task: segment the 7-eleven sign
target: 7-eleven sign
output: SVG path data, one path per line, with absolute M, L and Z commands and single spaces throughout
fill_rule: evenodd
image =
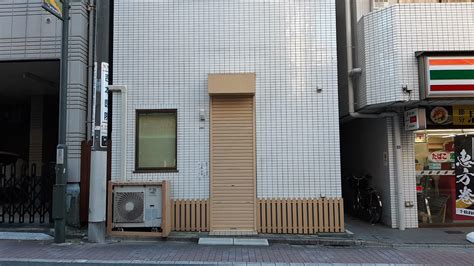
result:
M 474 97 L 474 56 L 455 56 L 445 57 L 431 56 L 425 58 L 425 85 L 426 97 Z

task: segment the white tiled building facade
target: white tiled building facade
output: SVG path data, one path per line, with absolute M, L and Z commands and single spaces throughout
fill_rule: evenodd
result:
M 403 117 L 404 106 L 415 105 L 420 100 L 419 89 L 420 89 L 418 63 L 415 52 L 422 51 L 474 51 L 474 3 L 462 3 L 430 4 L 417 3 L 395 5 L 367 14 L 360 19 L 356 28 L 357 35 L 357 59 L 354 67 L 362 68 L 361 76 L 356 79 L 356 110 L 368 112 L 396 111 Z M 358 172 L 363 171 L 371 173 L 375 178 L 373 186 L 381 192 L 385 206 L 383 222 L 394 227 L 398 227 L 398 194 L 396 180 L 395 150 L 392 118 L 386 118 L 379 122 L 355 121 L 343 126 L 343 130 L 363 132 L 359 139 L 360 143 L 351 143 L 352 138 L 345 133 L 342 134 L 342 145 L 346 150 L 356 149 L 369 145 L 377 146 L 372 153 L 365 153 L 348 152 L 348 156 L 342 160 L 347 172 Z M 418 227 L 418 220 L 415 171 L 414 138 L 413 132 L 401 130 L 402 158 L 402 171 L 404 202 L 413 203 L 413 207 L 404 208 L 406 228 Z M 412 92 L 409 94 L 403 93 L 402 88 L 405 83 Z M 376 140 L 371 132 L 383 132 Z M 364 164 L 367 160 L 382 163 Z M 347 160 L 352 157 L 354 161 Z M 386 156 L 386 161 L 381 161 Z
M 335 5 L 335 0 L 271 1 L 243 0 L 230 1 L 210 0 L 116 0 L 114 8 L 113 71 L 114 84 L 127 85 L 127 123 L 125 135 L 127 139 L 125 176 L 120 175 L 120 153 L 118 145 L 121 137 L 119 108 L 121 102 L 120 95 L 114 95 L 114 106 L 112 145 L 112 179 L 134 181 L 170 180 L 173 198 L 190 199 L 209 198 L 209 107 L 210 97 L 207 91 L 207 74 L 212 73 L 235 73 L 256 72 L 256 128 L 257 198 L 308 197 L 341 197 L 340 168 Z M 177 173 L 135 173 L 135 109 L 177 109 L 178 118 L 177 135 Z M 200 121 L 199 116 L 203 109 L 205 114 L 205 122 Z
M 362 42 L 358 45 L 360 65 L 365 71 L 360 80 L 363 84 L 359 88 L 357 109 L 370 105 L 400 101 L 419 100 L 418 66 L 415 52 L 422 51 L 474 51 L 474 3 L 448 3 L 446 4 L 413 4 L 395 5 L 375 12 L 365 16 L 359 21 L 359 38 Z M 406 84 L 413 92 L 411 96 L 403 93 L 401 89 L 402 84 Z

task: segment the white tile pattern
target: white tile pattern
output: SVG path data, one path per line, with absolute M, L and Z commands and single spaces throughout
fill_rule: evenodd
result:
M 449 4 L 417 4 L 395 5 L 366 15 L 358 22 L 358 67 L 363 68 L 363 73 L 357 85 L 356 100 L 358 109 L 371 105 L 388 103 L 400 101 L 419 100 L 418 64 L 415 55 L 416 51 L 474 51 L 474 3 L 469 3 Z M 406 228 L 412 228 L 418 227 L 416 191 L 416 180 L 414 152 L 414 138 L 412 132 L 402 130 L 402 141 L 404 192 L 404 201 L 411 201 L 416 205 L 412 208 L 405 208 Z M 391 119 L 387 119 L 388 146 L 390 181 L 390 198 L 392 227 L 398 227 L 398 196 L 396 183 L 393 138 L 393 128 Z M 401 87 L 404 83 L 413 91 L 411 96 L 402 93 Z
M 419 99 L 418 67 L 415 55 L 416 51 L 474 51 L 474 3 L 447 3 L 445 4 L 406 4 L 396 5 L 368 14 L 361 19 L 358 26 L 359 37 L 364 39 L 359 41 L 359 57 L 360 65 L 365 73 L 360 80 L 357 100 L 358 104 L 357 108 L 362 108 L 367 105 Z M 402 84 L 406 84 L 413 92 L 411 97 L 401 91 Z
M 335 0 L 318 1 L 304 0 L 299 1 L 277 0 L 268 1 L 248 0 L 223 1 L 211 0 L 116 0 L 114 18 L 114 84 L 128 85 L 127 180 L 172 180 L 172 195 L 177 198 L 207 198 L 209 194 L 209 177 L 201 175 L 199 167 L 209 161 L 209 97 L 207 93 L 207 73 L 218 73 L 255 72 L 257 76 L 256 106 L 257 162 L 257 197 L 303 197 L 340 196 L 339 122 L 338 115 Z M 133 173 L 135 153 L 135 109 L 178 108 L 178 173 Z M 200 128 L 199 109 L 204 109 L 207 114 L 204 128 Z M 113 160 L 113 169 L 120 166 Z
M 414 136 L 412 131 L 404 131 L 402 127 L 401 133 L 402 155 L 403 172 L 402 172 L 404 187 L 404 201 L 412 201 L 415 206 L 411 208 L 405 208 L 405 226 L 408 228 L 418 228 L 418 216 L 416 202 L 417 204 L 416 195 L 416 181 L 415 164 L 414 141 Z M 392 227 L 395 228 L 399 226 L 398 207 L 398 194 L 399 196 L 396 180 L 396 165 L 394 156 L 395 154 L 395 150 L 393 134 L 393 118 L 387 119 L 388 144 L 388 148 L 390 161 L 389 165 L 390 169 L 390 177 L 391 213 Z M 400 119 L 400 124 L 403 125 L 403 118 Z

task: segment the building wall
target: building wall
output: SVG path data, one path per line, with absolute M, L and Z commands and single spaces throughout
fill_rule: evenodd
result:
M 358 1 L 363 1 L 369 3 L 371 2 L 373 11 L 374 10 L 378 10 L 382 8 L 384 8 L 390 5 L 399 4 L 410 3 L 410 4 L 431 3 L 463 3 L 474 2 L 473 0 L 360 0 Z
M 394 18 L 395 14 L 393 8 L 386 8 L 367 16 L 363 17 L 359 22 L 359 38 L 358 43 L 363 46 L 359 46 L 358 61 L 362 63 L 356 66 L 362 68 L 364 75 L 358 80 L 357 89 L 357 101 L 356 109 L 360 109 L 368 105 L 396 101 L 398 93 L 397 86 L 397 66 L 396 64 L 397 52 L 394 48 L 396 41 L 396 31 L 398 26 Z
M 42 0 L 8 0 L 0 2 L 0 61 L 27 60 L 59 59 L 61 47 L 61 23 L 57 18 L 50 14 L 41 7 Z M 70 26 L 68 96 L 67 100 L 68 106 L 68 118 L 67 133 L 69 182 L 80 182 L 80 142 L 85 139 L 85 127 L 87 104 L 87 76 L 88 12 L 86 8 L 85 0 L 81 3 L 72 3 Z
M 360 62 L 366 62 L 358 66 L 366 72 L 364 79 L 359 81 L 359 91 L 357 100 L 359 109 L 369 105 L 402 101 L 419 100 L 419 87 L 417 61 L 414 52 L 421 51 L 459 51 L 474 50 L 474 3 L 450 3 L 448 4 L 404 4 L 396 5 L 373 12 L 363 17 L 359 22 L 359 29 L 363 29 L 363 34 L 359 34 L 360 38 L 364 38 L 364 46 L 360 48 Z M 411 95 L 405 94 L 401 91 L 404 83 L 412 90 Z
M 474 50 L 474 3 L 464 3 L 466 4 L 406 5 L 399 5 L 397 9 L 400 31 L 398 34 L 397 48 L 399 56 L 397 62 L 398 68 L 399 84 L 405 83 L 411 88 L 413 88 L 413 99 L 419 99 L 418 65 L 413 55 L 417 51 L 465 51 Z M 416 24 L 416 28 L 412 27 Z
M 402 175 L 404 187 L 404 202 L 409 201 L 413 202 L 414 206 L 410 208 L 404 208 L 405 212 L 405 224 L 406 228 L 417 228 L 418 226 L 417 197 L 416 199 L 416 180 L 415 163 L 414 140 L 414 136 L 412 131 L 405 131 L 402 126 L 401 133 L 402 155 Z M 395 151 L 393 131 L 393 123 L 392 118 L 387 120 L 387 128 L 389 144 L 390 175 L 390 183 L 392 198 L 391 196 L 392 216 L 392 228 L 398 227 L 398 198 L 399 194 L 397 191 L 396 175 Z M 400 125 L 403 125 L 403 116 L 400 119 Z
M 303 197 L 340 196 L 339 124 L 338 111 L 335 1 L 250 1 L 246 0 L 226 1 L 209 0 L 201 1 L 168 0 L 150 1 L 144 0 L 134 1 L 116 0 L 114 15 L 114 84 L 128 86 L 127 141 L 126 180 L 171 180 L 173 197 L 178 198 L 207 198 L 209 194 L 209 96 L 207 92 L 207 73 L 218 73 L 255 72 L 257 77 L 256 109 L 257 197 Z M 134 173 L 135 149 L 135 109 L 178 108 L 178 173 Z M 205 123 L 199 121 L 199 109 L 204 109 L 207 115 Z M 120 138 L 119 128 L 113 125 L 113 138 Z M 119 173 L 119 165 L 113 157 L 113 173 Z M 120 118 L 114 113 L 114 121 Z M 114 179 L 122 177 L 113 175 Z

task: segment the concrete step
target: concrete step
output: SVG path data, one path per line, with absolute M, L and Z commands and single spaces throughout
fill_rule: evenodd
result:
M 269 246 L 268 240 L 267 239 L 257 238 L 225 238 L 221 237 L 217 238 L 213 237 L 201 237 L 198 242 L 199 245 L 224 245 L 245 246 Z

